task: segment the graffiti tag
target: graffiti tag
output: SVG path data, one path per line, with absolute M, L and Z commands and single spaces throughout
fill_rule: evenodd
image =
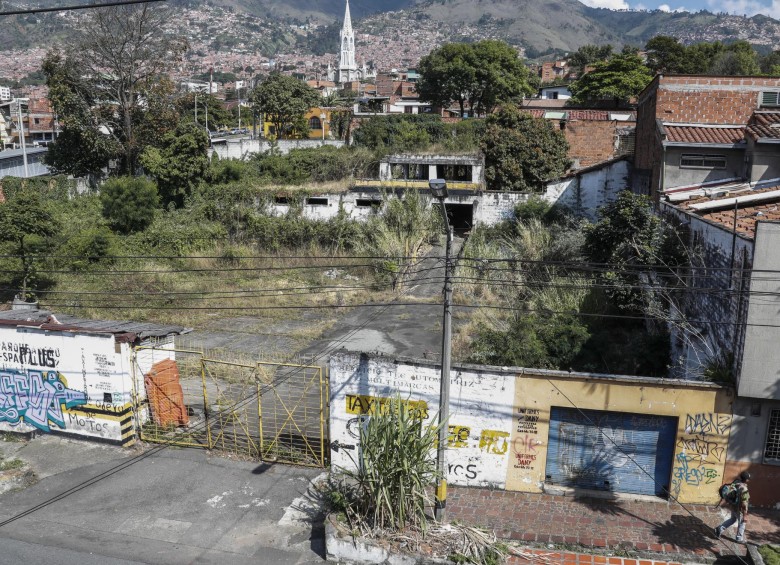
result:
M 687 415 L 686 418 L 685 432 L 688 434 L 724 434 L 729 430 L 731 423 L 731 418 L 728 414 L 708 413 L 700 413 L 693 415 Z
M 698 485 L 715 483 L 719 476 L 717 470 L 710 467 L 702 466 L 698 464 L 699 460 L 696 456 L 692 456 L 684 453 L 679 453 L 676 458 L 678 464 L 675 468 L 673 474 L 674 479 L 681 484 L 683 482 L 690 485 L 698 486 Z
M 0 421 L 15 424 L 23 420 L 43 431 L 50 432 L 50 422 L 63 429 L 65 428 L 62 405 L 67 409 L 87 404 L 87 396 L 82 392 L 68 388 L 63 376 L 56 372 L 45 372 L 34 370 L 23 371 L 19 370 L 5 370 L 0 373 Z
M 681 437 L 677 443 L 677 447 L 681 449 L 689 455 L 695 455 L 700 461 L 704 462 L 708 461 L 714 463 L 722 460 L 725 450 L 718 442 L 710 441 L 706 440 L 703 436 L 697 436 L 695 437 Z

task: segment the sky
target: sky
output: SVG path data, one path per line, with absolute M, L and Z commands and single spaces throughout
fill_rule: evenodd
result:
M 666 11 L 696 11 L 704 9 L 714 12 L 726 12 L 734 14 L 753 16 L 758 13 L 780 19 L 780 0 L 579 0 L 588 6 L 615 9 L 647 9 L 651 10 L 658 9 Z

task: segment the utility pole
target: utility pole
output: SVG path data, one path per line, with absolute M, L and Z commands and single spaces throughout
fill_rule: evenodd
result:
M 24 132 L 24 126 L 21 106 L 22 102 L 22 98 L 17 98 L 18 122 L 19 138 L 22 151 L 25 178 L 29 178 L 28 162 L 26 150 L 26 142 Z M 28 100 L 28 111 L 29 109 L 29 98 Z
M 447 494 L 447 481 L 448 467 L 446 461 L 446 448 L 449 436 L 449 427 L 448 422 L 449 414 L 450 378 L 451 352 L 451 306 L 452 290 L 451 271 L 452 267 L 451 254 L 453 234 L 447 215 L 445 201 L 447 194 L 446 180 L 442 179 L 430 179 L 429 187 L 434 197 L 438 199 L 446 233 L 444 298 L 443 317 L 442 355 L 439 408 L 439 435 L 437 449 L 437 462 L 438 480 L 435 493 L 435 505 L 434 509 L 435 519 L 440 522 L 444 522 Z

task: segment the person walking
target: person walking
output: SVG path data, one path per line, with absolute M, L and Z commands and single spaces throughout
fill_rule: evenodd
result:
M 747 470 L 740 473 L 739 477 L 732 482 L 736 495 L 733 502 L 726 501 L 731 511 L 731 516 L 715 528 L 715 537 L 720 538 L 723 531 L 737 523 L 737 533 L 735 541 L 741 543 L 745 541 L 744 536 L 745 527 L 748 520 L 747 518 L 749 502 L 749 491 L 747 483 L 751 480 L 751 475 Z M 722 502 L 727 499 L 721 499 Z

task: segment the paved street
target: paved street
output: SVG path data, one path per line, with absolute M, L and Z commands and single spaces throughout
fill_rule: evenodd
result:
M 322 470 L 263 464 L 221 458 L 199 450 L 168 448 L 139 459 L 139 452 L 42 435 L 28 443 L 0 442 L 0 448 L 7 459 L 16 457 L 25 461 L 42 476 L 37 484 L 17 492 L 8 492 L 0 496 L 0 563 L 117 564 L 131 563 L 180 564 L 239 564 L 306 565 L 323 562 L 324 546 L 319 510 L 306 494 L 311 482 Z M 93 478 L 101 476 L 99 481 L 89 484 Z M 66 491 L 72 494 L 58 500 Z

